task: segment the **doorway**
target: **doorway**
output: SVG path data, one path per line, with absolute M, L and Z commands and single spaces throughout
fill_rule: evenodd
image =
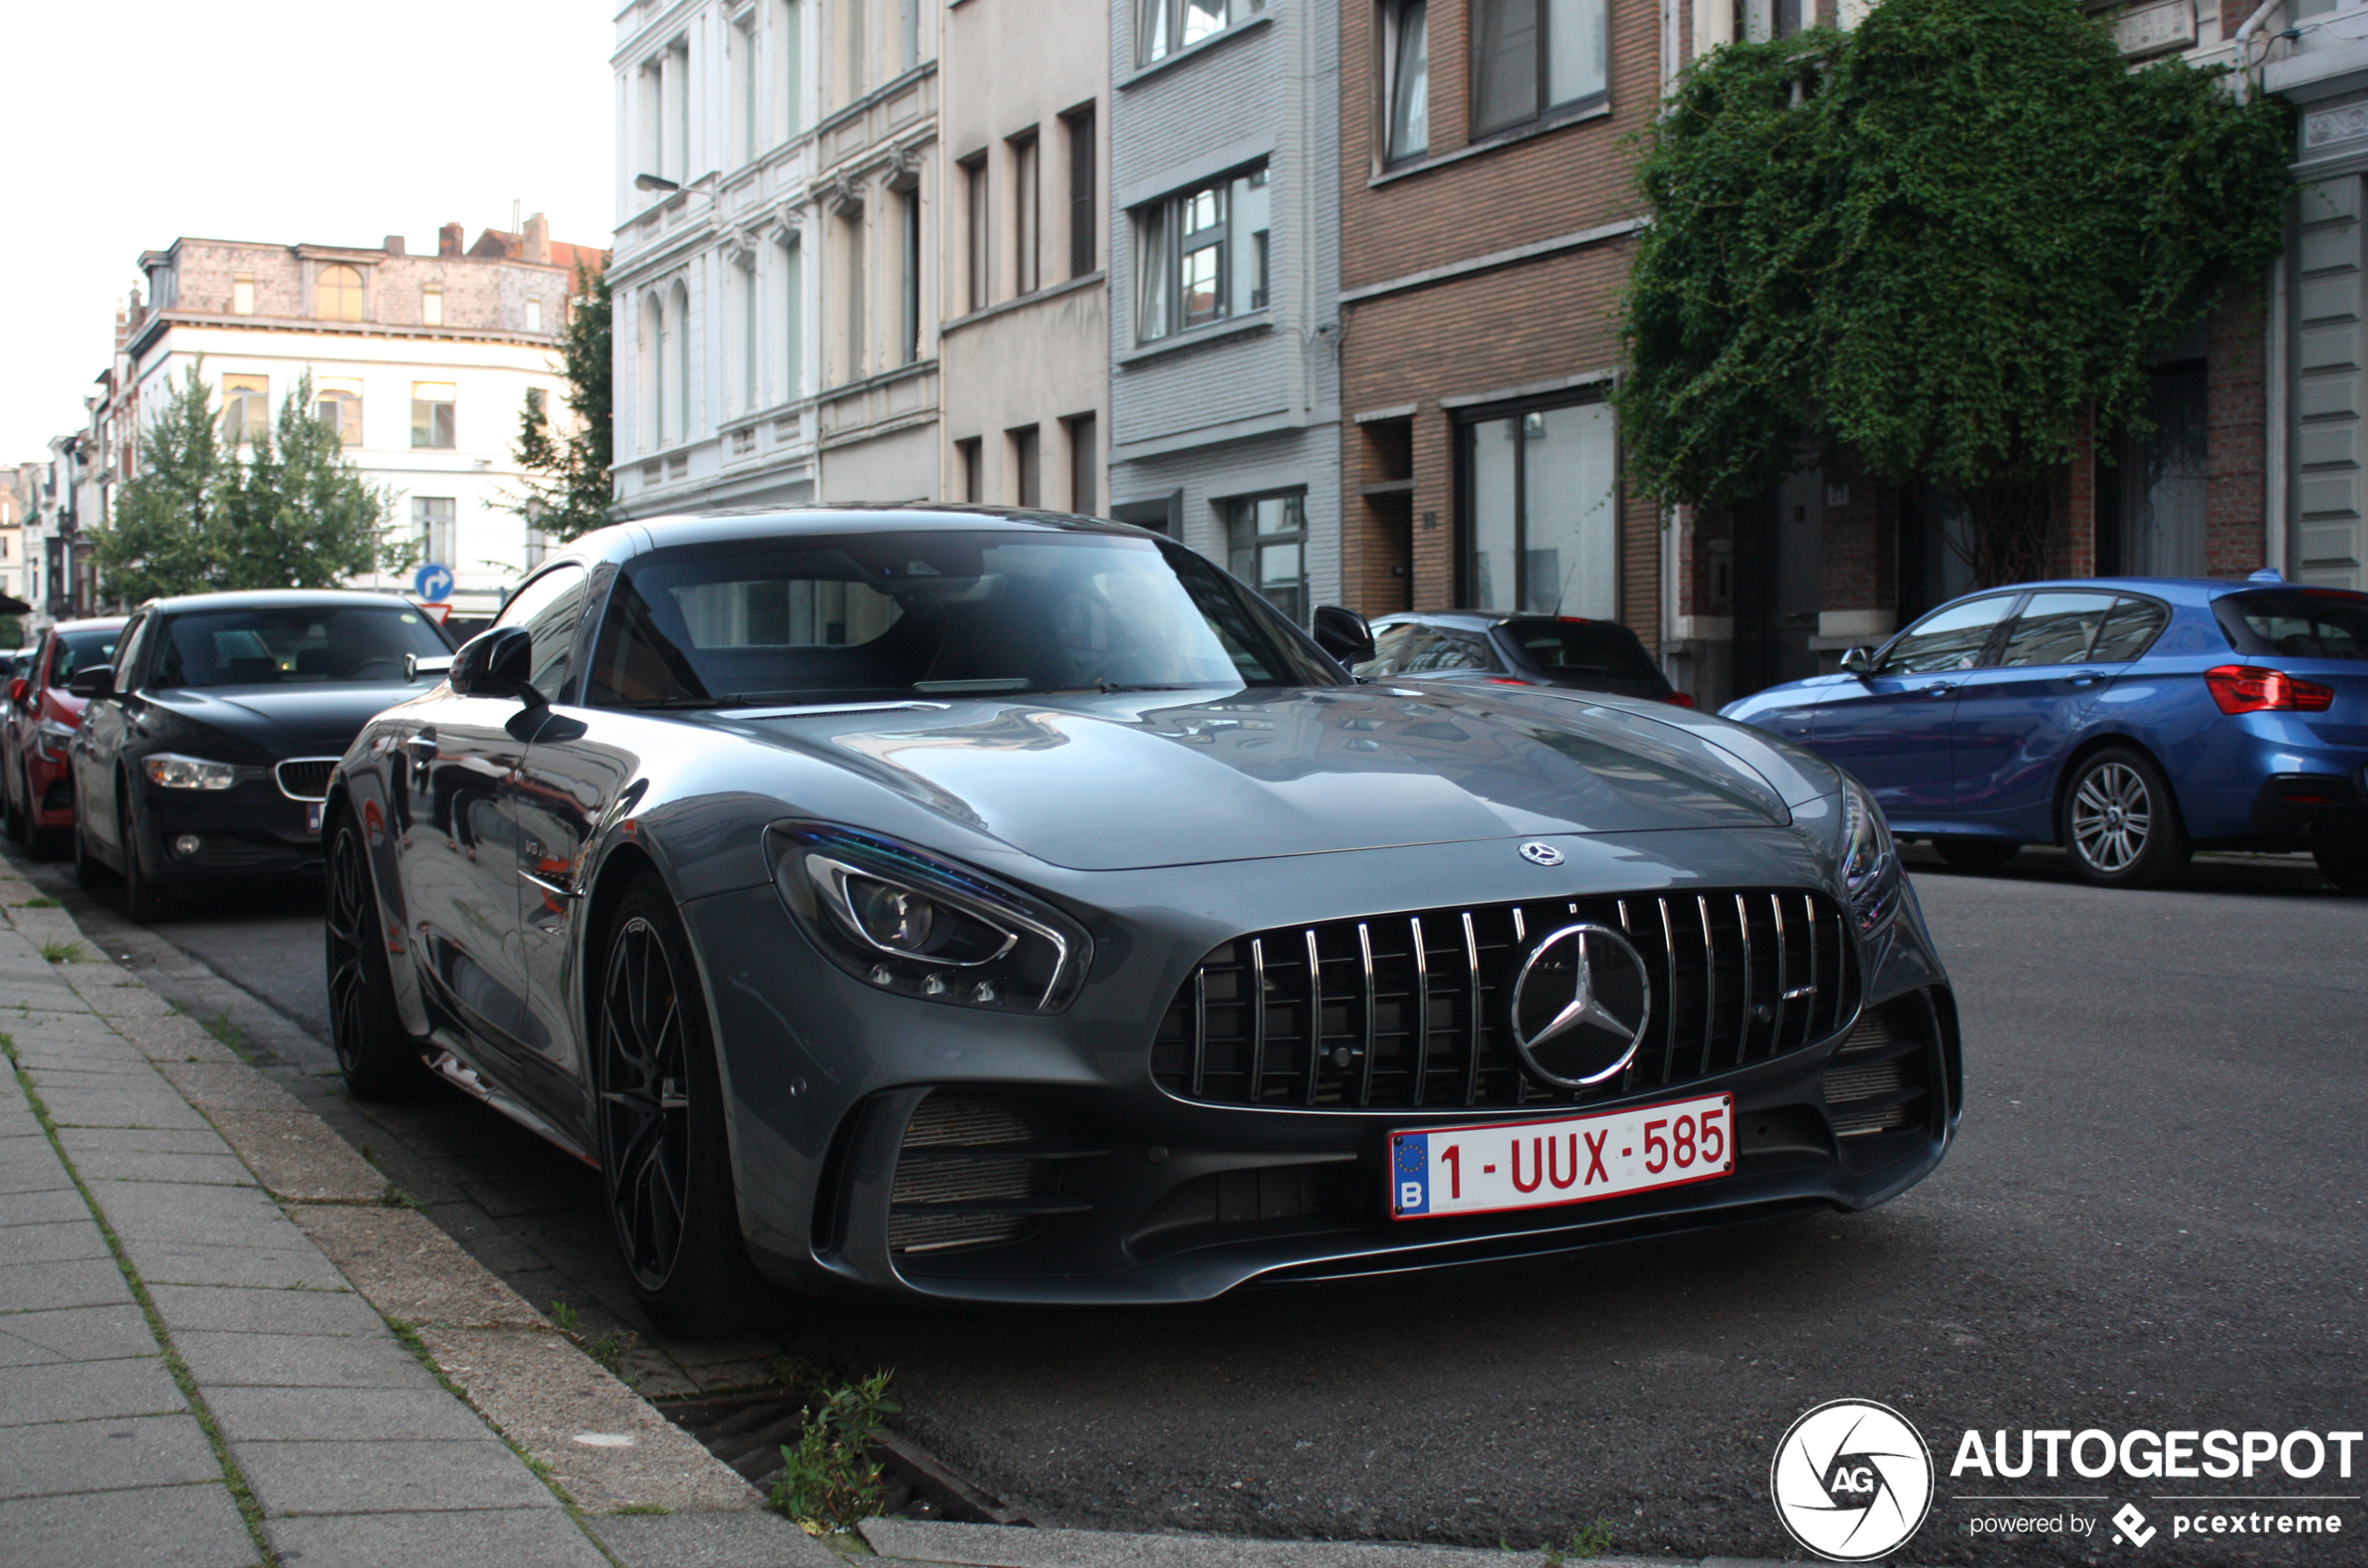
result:
M 1811 640 L 1817 637 L 1823 597 L 1823 472 L 1810 469 L 1789 476 L 1769 495 L 1736 512 L 1734 543 L 1735 695 L 1744 695 L 1770 685 L 1820 674 L 1820 659 Z

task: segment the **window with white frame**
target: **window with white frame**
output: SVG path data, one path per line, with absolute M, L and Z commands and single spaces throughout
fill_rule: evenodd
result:
M 1485 135 L 1602 98 L 1607 88 L 1608 43 L 1605 0 L 1472 0 L 1472 132 Z
M 423 288 L 421 294 L 421 318 L 423 324 L 434 326 L 442 325 L 444 321 L 444 296 L 440 286 L 430 285 Z
M 761 399 L 761 328 L 756 257 L 753 253 L 736 258 L 733 268 L 735 329 L 739 339 L 740 351 L 737 358 L 738 406 L 743 412 L 755 409 Z
M 456 446 L 457 429 L 455 383 L 419 381 L 413 383 L 411 445 L 415 448 L 451 449 Z
M 222 417 L 223 439 L 229 443 L 251 442 L 268 429 L 268 378 L 261 375 L 227 374 L 222 379 L 223 412 Z
M 733 63 L 734 105 L 739 161 L 753 162 L 761 146 L 762 83 L 757 45 L 757 27 L 754 14 L 732 28 L 729 42 Z
M 1427 0 L 1388 0 L 1383 10 L 1384 65 L 1383 98 L 1384 109 L 1384 158 L 1389 163 L 1422 156 L 1428 146 Z
M 1228 531 L 1229 567 L 1234 575 L 1253 587 L 1297 625 L 1305 623 L 1307 605 L 1305 557 L 1306 534 L 1304 492 L 1294 492 L 1234 499 L 1224 502 Z
M 1018 295 L 1033 293 L 1041 285 L 1040 180 L 1039 137 L 1034 127 L 1009 139 L 1012 177 L 1013 294 Z
M 777 141 L 784 141 L 797 133 L 803 124 L 803 55 L 802 43 L 804 13 L 800 0 L 778 0 L 775 13 L 774 41 L 778 63 L 774 75 L 780 99 L 776 123 L 780 129 Z
M 362 441 L 362 381 L 357 378 L 324 378 L 315 382 L 315 413 L 322 422 L 337 433 L 342 447 L 358 447 Z
M 795 234 L 784 235 L 777 246 L 776 264 L 778 276 L 775 295 L 780 325 L 777 336 L 780 402 L 804 395 L 805 347 L 802 328 L 804 297 L 802 248 Z
M 1611 406 L 1598 401 L 1473 418 L 1462 426 L 1465 489 L 1463 601 L 1477 608 L 1609 619 L 1618 612 L 1618 550 L 1616 425 Z
M 364 319 L 365 283 L 362 272 L 355 267 L 340 264 L 334 264 L 321 268 L 315 282 L 315 316 L 324 320 L 358 322 Z
M 1269 296 L 1271 191 L 1267 166 L 1261 165 L 1205 184 L 1137 211 L 1137 340 L 1147 342 L 1266 308 Z
M 525 330 L 530 333 L 539 333 L 543 331 L 543 309 L 542 301 L 538 299 L 528 299 L 524 306 Z
M 1247 19 L 1264 8 L 1264 0 L 1138 0 L 1137 25 L 1137 61 L 1147 66 L 1202 42 Z
M 668 438 L 676 441 L 688 440 L 692 433 L 692 355 L 690 310 L 686 285 L 678 282 L 669 293 L 666 316 L 668 334 L 666 378 L 668 384 Z
M 452 567 L 456 565 L 457 541 L 456 502 L 454 498 L 415 496 L 410 500 L 415 535 L 420 546 L 422 562 Z
M 253 315 L 255 309 L 255 291 L 254 276 L 250 273 L 234 274 L 231 312 L 240 315 Z

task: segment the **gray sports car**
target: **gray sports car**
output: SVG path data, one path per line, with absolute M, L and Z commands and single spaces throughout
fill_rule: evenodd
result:
M 1744 727 L 1646 700 L 1457 683 L 1359 684 L 1341 662 L 1370 653 L 1365 624 L 1343 610 L 1317 612 L 1318 641 L 1193 552 L 1127 526 L 1046 515 L 953 507 L 725 515 L 623 525 L 586 536 L 537 572 L 434 688 L 371 722 L 340 763 L 325 806 L 334 1038 L 353 1093 L 387 1096 L 441 1076 L 602 1170 L 616 1238 L 652 1317 L 684 1331 L 729 1318 L 754 1281 L 992 1301 L 1180 1301 L 1255 1282 L 1311 1281 L 1548 1255 L 1640 1235 L 1888 1200 L 1933 1170 L 1953 1135 L 1962 1097 L 1957 1010 L 1878 808 L 1833 766 Z

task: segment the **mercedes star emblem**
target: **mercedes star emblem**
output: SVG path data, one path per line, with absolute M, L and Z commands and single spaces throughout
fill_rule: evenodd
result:
M 1536 841 L 1530 841 L 1520 845 L 1519 853 L 1526 860 L 1542 867 L 1552 867 L 1561 865 L 1564 859 L 1563 851 L 1551 845 Z
M 1650 980 L 1641 955 L 1619 932 L 1600 925 L 1585 923 L 1563 927 L 1546 935 L 1528 954 L 1515 980 L 1510 1002 L 1512 1035 L 1522 1060 L 1540 1080 L 1559 1087 L 1580 1088 L 1602 1082 L 1625 1069 L 1645 1038 L 1651 1013 Z

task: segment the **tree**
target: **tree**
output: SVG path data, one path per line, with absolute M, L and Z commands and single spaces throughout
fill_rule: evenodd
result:
M 535 526 L 565 541 L 605 524 L 613 497 L 612 477 L 613 391 L 612 296 L 604 259 L 598 274 L 579 261 L 577 275 L 577 304 L 568 323 L 562 347 L 563 400 L 574 420 L 574 429 L 562 438 L 554 433 L 544 400 L 530 391 L 523 407 L 516 456 L 526 474 L 526 495 L 516 508 Z
M 2064 0 L 1885 0 L 1852 33 L 1819 30 L 1770 44 L 1729 46 L 1688 69 L 1648 144 L 1638 180 L 1654 212 L 1629 283 L 1623 334 L 1632 370 L 1618 392 L 1631 476 L 1656 500 L 1716 506 L 1760 494 L 1809 461 L 1953 488 L 1968 504 L 1974 573 L 1985 585 L 2044 571 L 2060 470 L 2087 429 L 2106 434 L 2139 421 L 2152 349 L 2178 338 L 2235 280 L 2251 275 L 2281 249 L 2291 116 L 2276 100 L 2238 104 L 2213 71 L 2171 61 L 2131 72 L 2103 28 Z
M 161 595 L 238 589 L 336 586 L 379 570 L 399 570 L 407 565 L 417 544 L 391 537 L 391 492 L 367 483 L 343 454 L 338 433 L 316 414 L 309 373 L 283 400 L 273 430 L 255 431 L 244 452 L 221 438 L 210 389 L 192 364 L 160 415 L 142 432 L 140 470 L 119 492 L 111 526 L 96 532 L 97 558 L 110 593 L 128 603 Z

